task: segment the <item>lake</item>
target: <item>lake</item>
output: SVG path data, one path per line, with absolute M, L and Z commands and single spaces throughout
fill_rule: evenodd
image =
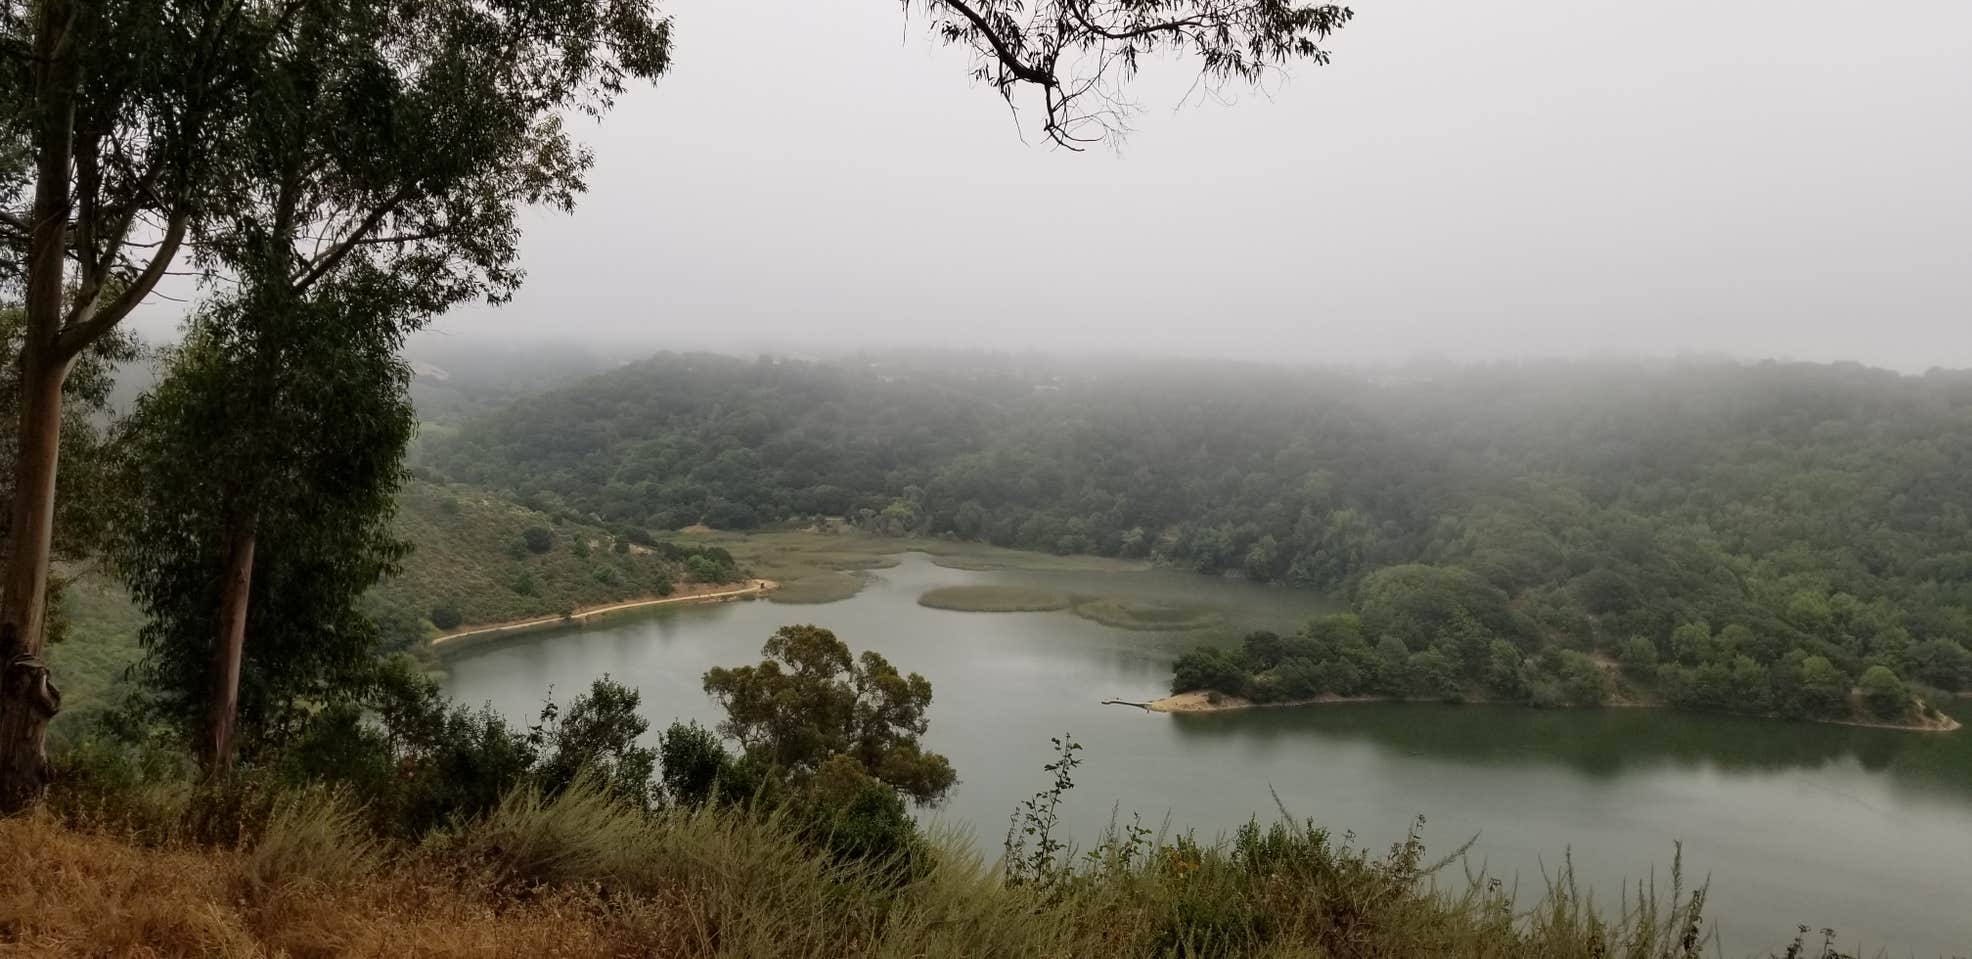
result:
M 914 552 L 882 571 L 854 598 L 822 605 L 783 605 L 761 600 L 663 609 L 640 617 L 471 645 L 447 657 L 447 690 L 466 703 L 488 702 L 515 721 L 533 721 L 550 689 L 564 702 L 604 673 L 640 689 L 655 729 L 678 717 L 713 724 L 720 717 L 699 686 L 705 668 L 758 661 L 760 646 L 779 625 L 809 622 L 832 629 L 854 649 L 876 648 L 901 669 L 924 673 L 935 685 L 928 746 L 951 757 L 962 783 L 931 818 L 995 852 L 1016 803 L 1046 786 L 1051 737 L 1069 733 L 1086 746 L 1066 812 L 1079 842 L 1099 835 L 1116 810 L 1215 837 L 1256 816 L 1277 819 L 1277 803 L 1378 850 L 1399 839 L 1415 816 L 1424 815 L 1429 846 L 1443 852 L 1477 835 L 1469 858 L 1533 898 L 1564 856 L 1612 908 L 1624 884 L 1655 877 L 1665 889 L 1676 843 L 1683 843 L 1686 876 L 1710 879 L 1725 955 L 1765 955 L 1790 939 L 1797 924 L 1835 927 L 1844 946 L 1905 956 L 1972 955 L 1972 733 L 1930 734 L 1629 709 L 1553 711 L 1482 705 L 1360 704 L 1175 716 L 1098 704 L 1109 697 L 1148 699 L 1163 694 L 1173 657 L 1201 637 L 1114 629 L 1065 612 L 975 613 L 932 610 L 915 602 L 926 588 L 968 584 L 1038 584 L 1063 593 L 1172 598 L 1219 609 L 1232 624 L 1288 628 L 1325 608 L 1319 595 L 1173 572 L 967 571 L 942 567 Z

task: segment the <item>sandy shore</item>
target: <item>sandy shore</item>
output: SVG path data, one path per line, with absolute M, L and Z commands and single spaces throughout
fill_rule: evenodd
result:
M 1383 696 L 1342 696 L 1330 694 L 1308 699 L 1267 703 L 1255 703 L 1240 697 L 1219 694 L 1215 697 L 1203 691 L 1191 691 L 1144 702 L 1108 699 L 1105 704 L 1133 705 L 1151 712 L 1176 713 L 1208 713 L 1260 708 L 1280 708 L 1342 703 L 1399 702 L 1433 702 L 1440 701 Z M 1962 724 L 1948 715 L 1933 711 L 1933 717 L 1918 725 L 1857 720 L 1807 720 L 1820 723 L 1916 732 L 1951 732 L 1960 729 Z M 1668 708 L 1659 703 L 1627 701 L 1605 704 L 1602 708 Z M 1496 700 L 1465 700 L 1470 703 L 1505 702 Z
M 666 596 L 635 600 L 579 609 L 566 616 L 559 614 L 462 629 L 436 637 L 430 642 L 436 647 L 461 638 L 524 629 L 570 621 L 580 621 L 596 616 L 622 611 L 655 606 L 720 600 L 767 593 L 780 585 L 772 580 L 755 579 L 740 587 L 712 586 L 693 588 Z

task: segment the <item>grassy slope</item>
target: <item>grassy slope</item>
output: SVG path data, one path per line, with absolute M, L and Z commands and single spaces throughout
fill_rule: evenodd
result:
M 59 742 L 67 740 L 116 700 L 116 689 L 128 667 L 135 663 L 141 654 L 137 635 L 145 620 L 122 587 L 102 573 L 92 568 L 81 570 L 63 592 L 68 626 L 66 639 L 47 648 L 45 656 L 63 693 L 64 707 L 51 726 L 51 735 Z
M 414 481 L 399 496 L 398 535 L 415 546 L 399 575 L 375 587 L 365 600 L 375 615 L 401 632 L 411 623 L 425 636 L 437 631 L 430 621 L 432 609 L 446 604 L 458 609 L 464 625 L 489 624 L 660 594 L 679 579 L 680 570 L 673 564 L 634 546 L 627 552 L 616 552 L 614 534 L 602 528 L 553 518 L 492 493 Z M 538 554 L 515 548 L 529 527 L 547 528 L 553 535 L 553 548 Z
M 492 623 L 654 595 L 680 577 L 675 565 L 643 550 L 615 553 L 610 531 L 554 519 L 489 493 L 412 482 L 401 494 L 397 530 L 414 547 L 399 576 L 378 586 L 365 598 L 366 607 L 383 625 L 387 644 L 404 645 L 437 632 L 428 619 L 434 606 L 451 603 L 460 611 L 465 625 Z M 64 694 L 64 707 L 51 731 L 58 741 L 71 737 L 115 699 L 115 686 L 141 653 L 136 637 L 145 620 L 123 589 L 101 571 L 83 569 L 66 591 L 65 604 L 70 624 L 67 638 L 46 653 Z M 548 552 L 515 558 L 513 548 L 530 525 L 551 529 L 555 543 Z M 534 584 L 531 594 L 516 590 L 524 575 Z M 590 544 L 585 556 L 577 543 Z
M 546 804 L 520 797 L 442 842 L 402 848 L 373 840 L 354 817 L 307 797 L 243 841 L 138 843 L 119 838 L 120 825 L 68 828 L 49 815 L 0 821 L 0 893 L 0 953 L 45 956 L 154 955 L 296 956 L 1039 957 L 1447 957 L 1583 959 L 1694 959 L 1709 955 L 1708 926 L 1691 897 L 1660 887 L 1625 921 L 1599 913 L 1579 896 L 1566 872 L 1541 902 L 1514 906 L 1502 890 L 1482 882 L 1464 896 L 1432 892 L 1422 845 L 1406 843 L 1379 857 L 1300 829 L 1255 834 L 1230 846 L 1119 844 L 1078 859 L 1056 880 L 1014 886 L 956 845 L 940 848 L 929 871 L 912 876 L 855 862 L 830 863 L 772 819 L 730 811 L 669 810 L 647 817 L 578 790 Z

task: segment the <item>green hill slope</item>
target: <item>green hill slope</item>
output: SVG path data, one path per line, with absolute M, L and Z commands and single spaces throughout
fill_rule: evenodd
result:
M 413 481 L 399 494 L 398 535 L 414 546 L 399 574 L 378 585 L 365 599 L 368 611 L 384 630 L 387 646 L 401 648 L 435 634 L 463 626 L 534 617 L 642 597 L 666 595 L 686 580 L 725 581 L 739 575 L 726 552 L 654 543 L 635 531 L 615 531 L 575 521 L 564 514 L 551 515 L 482 490 Z
M 740 574 L 724 549 L 656 543 L 636 531 L 613 531 L 536 510 L 484 491 L 413 481 L 400 492 L 396 529 L 413 546 L 398 575 L 376 586 L 364 599 L 366 610 L 380 626 L 385 651 L 408 649 L 443 631 L 469 625 L 495 623 L 669 593 L 680 583 L 694 581 L 725 582 Z M 52 730 L 58 740 L 72 737 L 118 698 L 117 687 L 142 654 L 138 639 L 145 617 L 111 576 L 93 566 L 78 571 L 64 593 L 65 638 L 49 647 L 48 659 L 64 692 L 64 708 Z

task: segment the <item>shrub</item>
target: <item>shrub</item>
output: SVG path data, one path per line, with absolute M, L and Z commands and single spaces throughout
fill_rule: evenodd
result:
M 280 886 L 309 885 L 341 885 L 373 874 L 382 862 L 381 849 L 360 814 L 338 794 L 321 789 L 304 789 L 283 795 L 275 802 L 272 814 L 246 859 L 246 873 L 250 884 L 257 889 Z
M 511 791 L 487 816 L 466 828 L 455 848 L 467 859 L 484 864 L 503 880 L 524 883 L 611 883 L 633 872 L 633 864 L 648 852 L 649 824 L 644 813 L 620 801 L 585 773 L 553 796 L 532 784 Z
M 1647 681 L 1655 677 L 1658 663 L 1658 649 L 1650 639 L 1640 636 L 1632 636 L 1622 644 L 1618 652 L 1618 658 L 1625 672 L 1638 679 Z
M 649 723 L 638 714 L 641 694 L 605 676 L 594 681 L 589 692 L 576 698 L 564 712 L 551 703 L 544 708 L 540 737 L 549 750 L 541 760 L 536 776 L 550 796 L 567 788 L 584 774 L 591 776 L 598 787 L 637 808 L 651 807 L 658 759 L 656 751 L 637 745 L 638 739 L 649 729 Z
M 548 553 L 553 547 L 555 541 L 552 533 L 548 528 L 537 526 L 531 526 L 523 530 L 521 541 L 527 552 L 538 555 Z
M 713 797 L 732 762 L 717 735 L 694 722 L 688 723 L 675 722 L 661 734 L 659 742 L 663 788 L 673 802 L 692 807 L 701 805 Z
M 930 850 L 908 812 L 902 796 L 894 789 L 870 776 L 853 757 L 837 753 L 822 765 L 810 782 L 803 808 L 809 817 L 808 838 L 836 860 L 862 862 L 900 879 L 921 873 L 930 864 Z
M 1908 710 L 1910 694 L 1900 679 L 1887 666 L 1875 665 L 1865 671 L 1859 681 L 1863 700 L 1873 714 L 1884 719 L 1901 718 Z
M 1563 654 L 1559 678 L 1562 696 L 1568 705 L 1580 707 L 1601 706 L 1607 699 L 1609 682 L 1607 674 L 1592 658 L 1580 653 L 1566 650 Z
M 432 624 L 439 629 L 449 631 L 457 628 L 463 623 L 463 616 L 456 604 L 447 603 L 431 608 L 429 617 Z
M 694 555 L 686 560 L 686 573 L 690 580 L 697 583 L 708 584 L 728 581 L 729 568 L 723 568 L 714 560 L 704 555 Z
M 1412 695 L 1428 698 L 1448 698 L 1456 695 L 1458 688 L 1457 666 L 1438 649 L 1428 649 L 1410 654 L 1407 671 Z
M 161 842 L 179 834 L 193 797 L 196 770 L 189 756 L 175 744 L 155 738 L 132 739 L 104 729 L 51 757 L 56 788 L 48 793 L 47 807 L 64 820 L 116 831 L 145 842 Z
M 1202 647 L 1183 654 L 1175 663 L 1171 688 L 1174 693 L 1203 690 L 1239 694 L 1245 687 L 1245 673 L 1240 664 L 1224 651 Z
M 366 810 L 380 832 L 414 839 L 453 821 L 476 816 L 495 806 L 504 795 L 526 780 L 537 759 L 536 743 L 489 709 L 470 710 L 454 705 L 404 656 L 381 667 L 363 698 L 326 706 L 310 716 L 278 760 L 285 781 L 338 783 L 367 801 Z

